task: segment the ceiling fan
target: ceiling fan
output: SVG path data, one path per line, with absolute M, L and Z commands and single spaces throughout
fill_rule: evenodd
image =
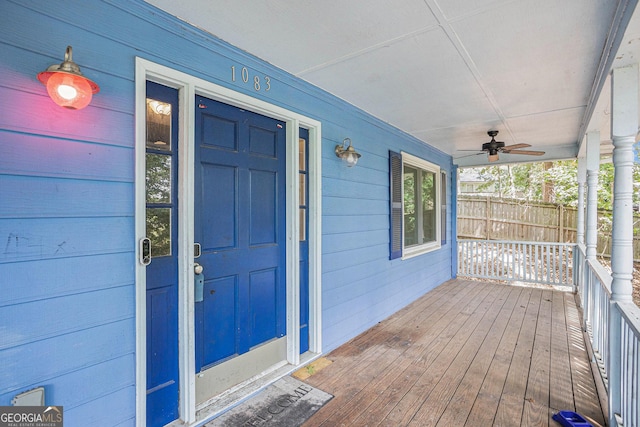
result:
M 540 156 L 546 153 L 543 151 L 523 150 L 521 149 L 531 147 L 531 145 L 522 143 L 505 146 L 504 142 L 494 140 L 497 135 L 499 131 L 495 130 L 491 130 L 486 133 L 491 137 L 491 141 L 482 144 L 482 152 L 487 152 L 489 162 L 493 162 L 499 160 L 499 153 L 515 154 Z M 462 151 L 472 151 L 470 150 L 459 150 Z

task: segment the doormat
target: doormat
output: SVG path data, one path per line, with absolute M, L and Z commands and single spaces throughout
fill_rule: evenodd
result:
M 208 423 L 203 427 L 242 427 L 246 426 L 279 427 L 299 427 L 319 409 L 333 398 L 333 396 L 296 379 L 288 376 L 282 378 L 266 388 L 253 397 Z

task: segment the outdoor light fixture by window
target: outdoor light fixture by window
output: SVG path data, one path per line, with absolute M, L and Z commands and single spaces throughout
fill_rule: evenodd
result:
M 38 74 L 37 79 L 46 86 L 49 96 L 56 104 L 69 109 L 81 109 L 87 106 L 91 101 L 93 94 L 99 92 L 99 86 L 89 79 L 83 76 L 78 65 L 72 61 L 72 46 L 67 46 L 63 63 L 49 66 L 46 70 Z
M 342 145 L 338 144 L 335 149 L 336 156 L 342 159 L 346 163 L 348 167 L 352 167 L 356 165 L 361 154 L 357 153 L 353 147 L 352 143 L 350 138 L 344 138 Z M 348 140 L 348 145 L 345 149 L 345 147 Z

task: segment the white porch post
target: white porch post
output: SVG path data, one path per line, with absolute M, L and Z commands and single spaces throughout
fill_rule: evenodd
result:
M 612 128 L 614 175 L 614 190 L 611 262 L 612 276 L 612 291 L 609 322 L 609 366 L 607 367 L 609 383 L 609 425 L 617 425 L 615 414 L 621 413 L 621 330 L 621 316 L 616 302 L 632 301 L 633 243 L 633 216 L 632 205 L 633 177 L 632 172 L 634 159 L 633 146 L 638 129 L 638 64 L 612 70 Z
M 586 148 L 587 190 L 586 225 L 586 256 L 587 260 L 595 260 L 596 256 L 597 238 L 597 200 L 598 180 L 600 160 L 600 131 L 592 131 L 587 134 Z
M 578 195 L 577 218 L 577 229 L 576 242 L 579 244 L 585 244 L 584 229 L 585 215 L 584 208 L 585 210 L 584 199 L 586 176 L 586 158 L 581 156 L 578 160 L 578 174 L 577 178 L 578 184 Z

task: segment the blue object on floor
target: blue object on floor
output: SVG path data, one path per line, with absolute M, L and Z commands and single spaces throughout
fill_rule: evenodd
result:
M 593 427 L 593 425 L 587 421 L 584 417 L 575 412 L 569 411 L 560 411 L 551 417 L 565 427 Z

